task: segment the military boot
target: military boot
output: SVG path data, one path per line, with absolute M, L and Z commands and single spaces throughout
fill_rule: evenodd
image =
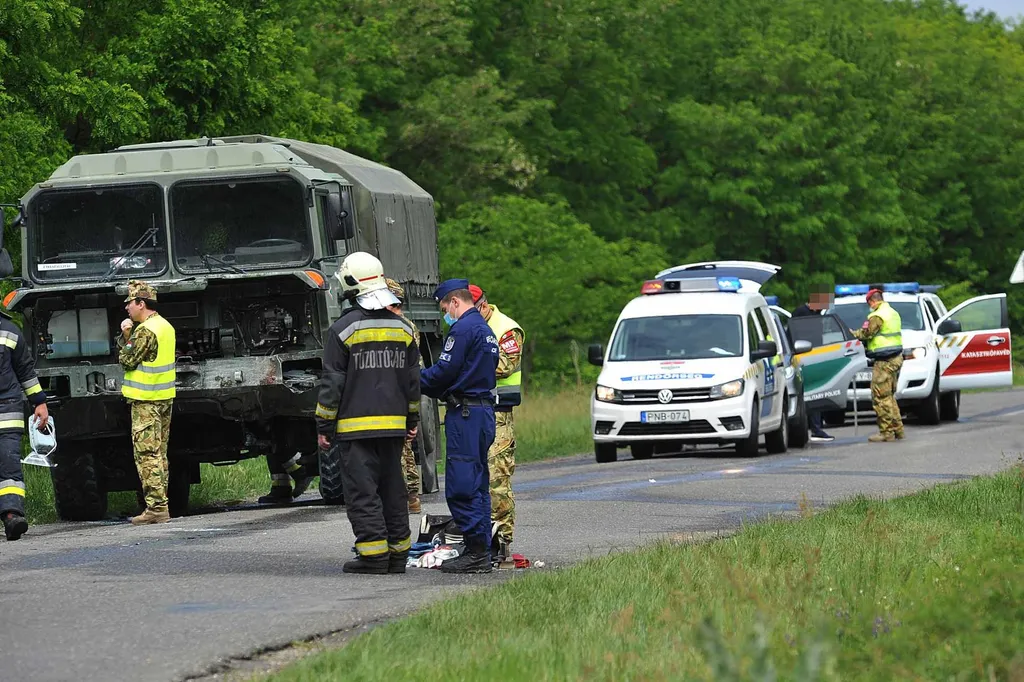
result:
M 414 514 L 418 514 L 422 512 L 421 500 L 418 494 L 414 492 L 410 492 L 408 495 L 408 503 L 409 513 Z
M 266 495 L 260 497 L 257 501 L 260 504 L 284 504 L 289 503 L 293 497 L 288 475 L 283 474 L 273 474 L 272 479 L 270 492 Z
M 490 552 L 486 544 L 478 541 L 471 541 L 467 543 L 465 552 L 459 557 L 445 561 L 441 565 L 441 571 L 445 573 L 470 574 L 490 573 L 492 569 Z
M 868 437 L 868 442 L 876 443 L 885 442 L 891 442 L 896 440 L 896 437 L 891 433 L 878 433 L 872 435 Z
M 388 572 L 394 574 L 401 573 L 405 573 L 409 554 L 407 550 L 406 552 L 390 553 L 389 558 Z
M 308 472 L 304 466 L 290 474 L 294 482 L 291 494 L 292 499 L 297 498 L 305 492 L 313 481 L 315 477 Z
M 170 515 L 168 510 L 158 511 L 153 511 L 148 508 L 139 515 L 131 518 L 132 525 L 142 525 L 166 523 L 170 521 Z
M 12 541 L 18 540 L 28 529 L 28 523 L 24 516 L 15 512 L 8 512 L 3 515 L 2 519 L 7 540 Z
M 342 569 L 344 573 L 365 574 L 386 574 L 389 572 L 390 560 L 387 554 L 372 556 L 360 556 L 353 560 L 349 561 L 344 564 Z
M 897 440 L 902 440 L 905 438 L 905 434 L 903 429 L 902 428 L 894 432 L 894 438 Z

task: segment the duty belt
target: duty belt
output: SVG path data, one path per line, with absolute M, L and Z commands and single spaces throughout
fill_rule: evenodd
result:
M 469 417 L 468 410 L 470 406 L 493 406 L 493 398 L 486 398 L 463 396 L 447 396 L 444 400 L 448 409 L 453 410 L 461 409 L 463 417 Z

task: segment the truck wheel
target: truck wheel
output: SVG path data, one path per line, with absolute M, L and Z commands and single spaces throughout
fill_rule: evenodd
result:
M 418 451 L 421 476 L 421 486 L 423 494 L 438 492 L 440 488 L 437 470 L 437 462 L 441 455 L 440 421 L 439 423 L 437 400 L 423 396 L 421 400 L 421 420 L 418 438 L 422 437 L 418 444 Z
M 808 413 L 803 397 L 801 395 L 798 400 L 798 405 L 797 412 L 793 420 L 789 422 L 788 426 L 789 430 L 789 444 L 791 447 L 804 448 L 808 442 L 809 436 Z
M 940 416 L 943 421 L 955 421 L 959 420 L 961 395 L 959 390 L 940 394 Z
M 168 481 L 168 502 L 170 517 L 175 518 L 187 515 L 191 485 L 190 462 L 176 461 L 169 464 Z
M 107 512 L 107 496 L 103 480 L 97 470 L 92 452 L 86 449 L 89 445 L 82 443 L 70 442 L 61 445 L 54 457 L 55 467 L 50 469 L 54 492 L 55 509 L 59 518 L 66 521 L 94 521 L 103 519 Z
M 752 407 L 750 419 L 750 433 L 747 438 L 737 442 L 735 447 L 738 455 L 745 457 L 756 457 L 759 452 L 759 402 L 755 399 Z
M 654 443 L 635 443 L 630 445 L 631 454 L 633 459 L 640 460 L 650 459 L 654 453 Z
M 342 472 L 340 452 L 340 447 L 336 442 L 328 450 L 319 450 L 319 490 L 324 504 L 335 506 L 344 504 L 344 499 L 342 483 Z
M 786 407 L 783 407 L 781 423 L 777 430 L 767 434 L 765 438 L 766 449 L 769 454 L 780 454 L 788 451 L 788 426 L 786 416 Z M 785 393 L 783 396 L 783 405 L 787 405 L 788 397 Z
M 937 425 L 940 421 L 940 396 L 939 389 L 938 368 L 931 392 L 928 397 L 924 399 L 917 409 L 917 415 L 921 423 L 927 425 Z
M 606 463 L 615 462 L 617 459 L 617 447 L 615 443 L 602 443 L 594 442 L 595 454 L 595 458 L 598 463 Z

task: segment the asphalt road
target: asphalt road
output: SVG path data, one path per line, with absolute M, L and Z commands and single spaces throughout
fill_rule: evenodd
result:
M 434 570 L 412 569 L 404 576 L 350 576 L 339 571 L 354 542 L 344 512 L 336 508 L 308 506 L 285 509 L 252 509 L 187 517 L 164 525 L 135 528 L 124 522 L 39 526 L 15 544 L 0 542 L 0 600 L 4 629 L 0 653 L 0 680 L 179 680 L 203 674 L 223 660 L 313 636 L 391 618 L 458 591 L 497 583 L 516 573 L 508 570 L 484 576 L 451 577 Z M 1024 432 L 1018 426 L 1024 410 L 1024 391 L 963 395 L 961 421 L 934 427 L 908 426 L 905 442 L 868 445 L 871 424 L 833 430 L 836 442 L 748 460 L 726 450 L 634 461 L 622 450 L 618 464 L 595 465 L 591 455 L 519 467 L 516 476 L 518 526 L 514 550 L 548 565 L 543 570 L 668 536 L 682 536 L 733 528 L 743 521 L 796 510 L 803 495 L 816 507 L 858 493 L 889 496 L 1008 467 L 1024 450 Z M 427 512 L 446 513 L 442 497 L 435 495 L 424 504 Z

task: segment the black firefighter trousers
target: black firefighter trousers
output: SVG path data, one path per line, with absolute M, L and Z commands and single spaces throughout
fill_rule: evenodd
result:
M 25 488 L 21 460 L 23 428 L 15 431 L 6 431 L 0 432 L 0 516 L 8 512 L 14 512 L 20 515 L 24 515 Z
M 410 545 L 410 532 L 407 491 L 401 460 L 404 438 L 391 437 L 340 441 L 343 487 L 348 518 L 351 523 L 356 542 L 355 549 L 360 556 L 377 557 L 408 552 Z

